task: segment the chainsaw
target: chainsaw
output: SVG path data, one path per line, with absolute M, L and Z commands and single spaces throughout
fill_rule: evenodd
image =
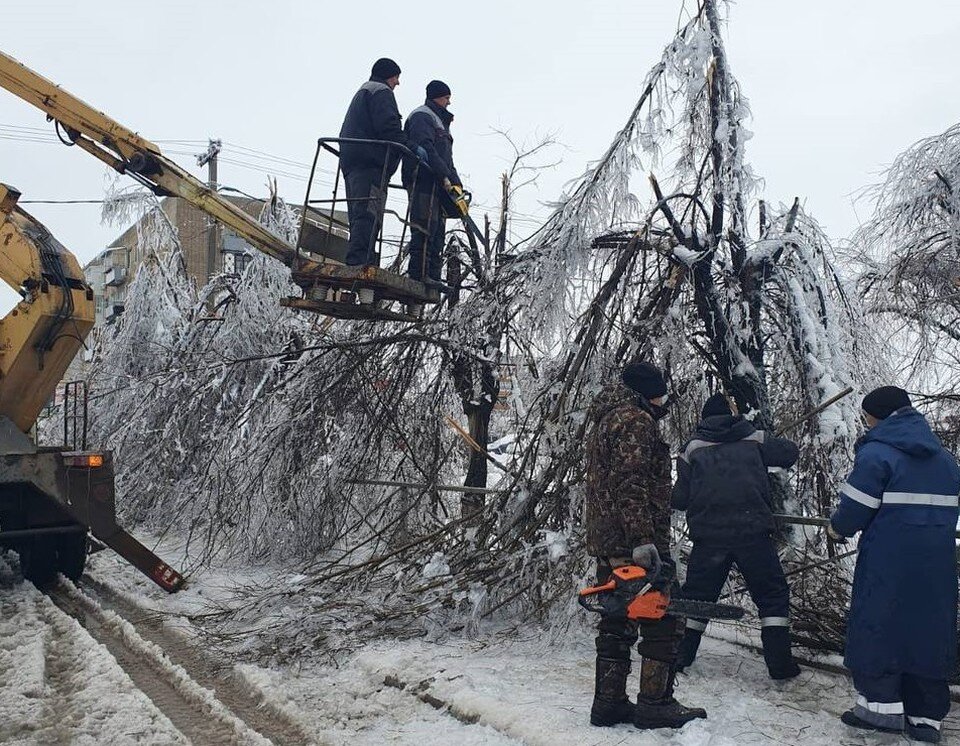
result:
M 441 209 L 446 217 L 461 220 L 471 240 L 477 240 L 486 247 L 487 243 L 487 238 L 469 214 L 469 210 L 472 199 L 472 194 L 456 184 L 439 190 Z
M 461 218 L 469 213 L 469 208 L 472 201 L 472 195 L 469 191 L 465 191 L 460 185 L 452 185 L 447 188 L 447 192 L 456 208 L 456 214 L 448 217 L 454 217 Z
M 714 619 L 739 620 L 744 614 L 744 609 L 738 606 L 671 597 L 669 591 L 671 577 L 651 577 L 644 568 L 634 565 L 625 565 L 614 569 L 609 580 L 604 584 L 582 589 L 579 593 L 578 603 L 588 611 L 599 613 L 605 617 L 638 621 L 656 621 L 668 614 L 675 616 Z

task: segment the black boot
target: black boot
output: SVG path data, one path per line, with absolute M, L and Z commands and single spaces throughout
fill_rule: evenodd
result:
M 680 643 L 675 669 L 681 671 L 693 663 L 697 654 L 698 649 L 701 642 L 703 632 L 688 627 L 685 631 L 683 638 Z
M 783 680 L 793 678 L 800 674 L 801 670 L 793 658 L 788 626 L 767 626 L 762 628 L 761 635 L 764 657 L 770 677 L 775 680 Z
M 673 696 L 673 689 L 675 674 L 672 664 L 647 658 L 642 660 L 640 691 L 638 695 L 634 724 L 639 729 L 680 728 L 689 721 L 700 718 L 706 718 L 706 712 L 701 708 L 690 708 L 679 703 Z
M 613 659 L 597 656 L 596 664 L 595 694 L 591 710 L 590 721 L 592 725 L 606 727 L 633 722 L 635 707 L 626 694 L 626 684 L 631 668 L 630 660 Z

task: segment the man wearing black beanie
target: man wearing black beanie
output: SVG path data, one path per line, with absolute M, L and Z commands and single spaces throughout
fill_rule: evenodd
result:
M 587 552 L 597 561 L 597 582 L 606 583 L 615 567 L 627 564 L 643 565 L 654 578 L 672 580 L 670 556 L 670 467 L 669 448 L 660 437 L 657 422 L 666 412 L 663 406 L 668 389 L 661 371 L 649 363 L 637 362 L 624 367 L 620 381 L 609 385 L 595 398 L 589 414 L 592 426 L 587 437 L 585 519 Z M 594 726 L 610 726 L 631 721 L 639 728 L 679 728 L 690 720 L 707 716 L 703 709 L 684 707 L 673 696 L 676 652 L 683 628 L 681 619 L 668 615 L 655 622 L 638 623 L 627 619 L 601 618 L 596 639 L 596 668 L 595 691 L 590 720 Z M 631 647 L 643 633 L 638 649 L 642 659 L 639 693 L 635 707 L 625 692 L 631 667 Z
M 858 697 L 855 705 L 840 716 L 843 723 L 861 730 L 903 732 L 918 741 L 939 742 L 942 721 L 950 710 L 949 678 L 956 672 L 958 586 L 955 532 L 959 516 L 960 472 L 955 456 L 944 448 L 922 414 L 913 408 L 907 392 L 891 385 L 870 391 L 861 404 L 868 430 L 856 443 L 854 468 L 840 489 L 839 505 L 832 516 L 828 533 L 837 542 L 860 532 L 848 620 L 844 663 L 851 672 Z
M 753 424 L 736 413 L 736 409 L 720 391 L 707 399 L 702 411 L 702 418 L 694 433 L 681 452 L 677 466 L 678 478 L 673 490 L 673 508 L 686 512 L 688 532 L 693 544 L 681 593 L 684 598 L 715 602 L 734 564 L 740 569 L 759 614 L 764 657 L 771 679 L 789 679 L 799 674 L 800 670 L 793 658 L 789 633 L 789 589 L 772 535 L 774 528 L 768 467 L 790 468 L 797 459 L 799 451 L 795 443 L 756 429 Z M 682 668 L 693 664 L 707 620 L 688 618 L 677 665 Z
M 348 252 L 344 263 L 355 266 L 379 263 L 374 248 L 382 219 L 387 193 L 387 184 L 399 165 L 402 151 L 380 144 L 343 142 L 340 146 L 340 165 L 344 175 L 350 231 Z M 408 145 L 408 139 L 401 126 L 401 117 L 393 91 L 399 84 L 400 67 L 390 58 L 380 58 L 373 65 L 370 79 L 361 86 L 350 103 L 340 133 L 340 138 L 388 141 L 403 145 Z M 361 301 L 373 302 L 372 291 L 361 291 Z
M 462 192 L 462 183 L 454 163 L 452 152 L 453 139 L 449 129 L 454 116 L 448 109 L 451 99 L 451 91 L 447 83 L 434 79 L 426 87 L 426 103 L 409 113 L 404 129 L 411 146 L 421 148 L 426 154 L 425 162 L 430 169 L 419 168 L 421 162 L 407 155 L 403 158 L 402 181 L 410 196 L 411 237 L 408 246 L 409 254 L 408 275 L 442 291 L 450 289 L 441 281 L 442 255 L 445 238 L 445 218 L 457 216 L 444 214 L 441 204 L 441 190 Z

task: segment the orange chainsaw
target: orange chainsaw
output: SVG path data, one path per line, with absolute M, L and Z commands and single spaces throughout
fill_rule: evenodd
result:
M 745 610 L 738 606 L 671 597 L 669 592 L 670 578 L 651 578 L 644 568 L 634 565 L 625 565 L 614 569 L 609 580 L 605 584 L 581 589 L 578 600 L 582 607 L 589 611 L 599 613 L 605 617 L 643 621 L 658 621 L 667 614 L 684 617 L 735 620 L 742 618 Z

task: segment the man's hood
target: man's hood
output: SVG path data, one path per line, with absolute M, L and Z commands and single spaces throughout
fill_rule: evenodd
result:
M 753 424 L 739 415 L 715 415 L 704 418 L 698 425 L 692 438 L 717 443 L 739 441 L 753 433 L 756 429 Z
M 859 440 L 858 447 L 869 442 L 880 442 L 891 446 L 911 456 L 924 458 L 928 458 L 940 452 L 942 445 L 939 439 L 932 431 L 924 416 L 912 407 L 905 407 L 898 410 L 867 431 Z

